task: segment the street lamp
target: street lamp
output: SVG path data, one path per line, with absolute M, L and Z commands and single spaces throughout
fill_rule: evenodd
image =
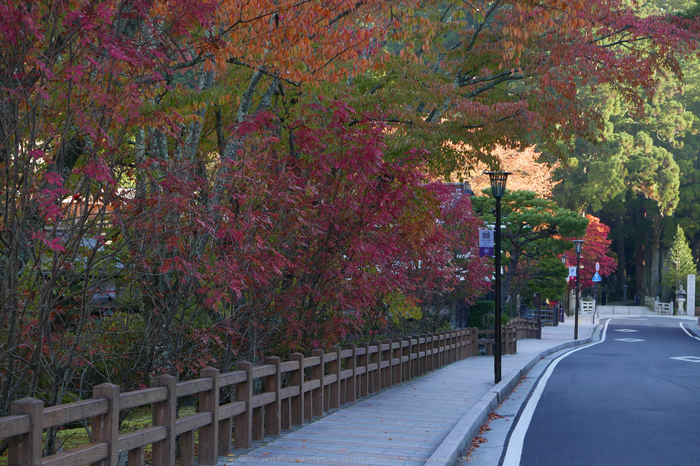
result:
M 493 171 L 489 172 L 485 172 L 489 177 L 493 195 L 496 200 L 495 248 L 494 252 L 495 258 L 495 336 L 494 365 L 495 383 L 500 383 L 502 374 L 501 367 L 502 340 L 501 336 L 501 234 L 500 230 L 501 222 L 501 200 L 505 193 L 507 178 L 511 173 L 503 171 Z
M 577 256 L 576 275 L 576 304 L 575 311 L 574 334 L 574 339 L 577 340 L 578 338 L 578 319 L 580 302 L 579 291 L 579 280 L 580 260 L 580 256 L 582 249 L 583 243 L 586 241 L 579 239 L 573 241 L 574 245 Z

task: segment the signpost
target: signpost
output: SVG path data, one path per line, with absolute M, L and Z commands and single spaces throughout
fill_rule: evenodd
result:
M 479 229 L 479 257 L 488 256 L 494 257 L 494 246 L 495 230 Z
M 596 268 L 596 272 L 592 278 L 592 280 L 594 287 L 594 302 L 593 319 L 593 323 L 595 323 L 595 319 L 597 308 L 597 283 L 601 282 L 603 280 L 602 279 L 599 273 L 600 266 L 598 262 L 597 261 L 595 268 Z

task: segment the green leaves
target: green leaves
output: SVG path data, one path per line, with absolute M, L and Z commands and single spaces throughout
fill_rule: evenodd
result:
M 582 237 L 590 220 L 570 210 L 559 207 L 551 200 L 542 198 L 532 191 L 507 191 L 502 201 L 502 247 L 505 258 L 503 262 L 506 272 L 503 282 L 503 296 L 513 291 L 510 283 L 515 283 L 521 287 L 526 285 L 528 280 L 538 273 L 540 263 L 545 260 L 544 267 L 553 266 L 548 258 L 554 258 L 572 246 L 569 237 Z M 475 197 L 473 203 L 475 211 L 487 225 L 493 225 L 495 221 L 494 213 L 495 199 L 486 196 L 490 190 L 486 189 L 483 196 Z M 546 285 L 558 289 L 556 283 Z
M 672 287 L 678 290 L 680 285 L 684 285 L 687 275 L 697 273 L 693 257 L 683 230 L 678 224 L 673 244 L 670 250 L 664 265 L 664 269 L 662 272 L 662 281 L 665 286 Z

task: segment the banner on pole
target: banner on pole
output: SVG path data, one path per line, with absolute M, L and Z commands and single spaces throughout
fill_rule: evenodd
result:
M 488 256 L 494 257 L 494 246 L 495 230 L 479 229 L 479 257 Z

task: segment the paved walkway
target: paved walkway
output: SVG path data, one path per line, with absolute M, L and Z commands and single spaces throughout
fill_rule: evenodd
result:
M 498 385 L 494 384 L 494 357 L 484 356 L 469 358 L 364 399 L 310 423 L 249 452 L 234 451 L 236 457 L 221 457 L 221 464 L 261 464 L 292 465 L 301 463 L 315 465 L 424 465 L 455 464 L 488 417 L 534 364 L 543 357 L 565 347 L 588 343 L 595 327 L 590 314 L 579 317 L 579 341 L 573 341 L 573 318 L 555 327 L 544 327 L 542 340 L 528 339 L 518 341 L 518 354 L 502 356 L 502 380 Z

